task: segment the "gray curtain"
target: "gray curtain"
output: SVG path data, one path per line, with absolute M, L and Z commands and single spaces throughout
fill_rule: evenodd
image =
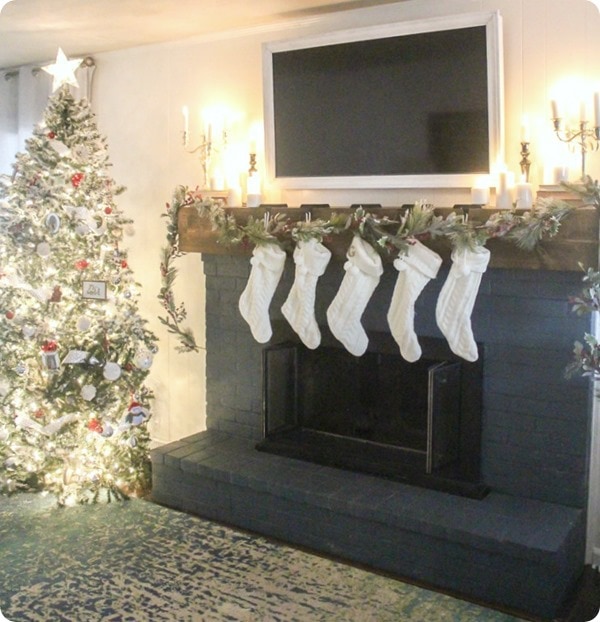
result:
M 24 149 L 26 139 L 30 136 L 36 124 L 42 121 L 48 98 L 51 94 L 53 77 L 38 66 L 27 65 L 20 67 L 0 71 L 0 174 L 10 175 L 16 154 Z M 73 95 L 78 98 L 87 98 L 91 103 L 92 89 L 92 82 L 95 65 L 93 59 L 87 58 L 76 72 L 79 88 L 71 87 Z

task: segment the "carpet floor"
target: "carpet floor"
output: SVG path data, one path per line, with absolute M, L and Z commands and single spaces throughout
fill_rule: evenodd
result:
M 0 498 L 0 619 L 15 622 L 155 622 L 314 622 L 510 622 L 516 618 L 480 606 L 321 557 L 142 500 L 58 509 L 51 498 L 33 494 Z

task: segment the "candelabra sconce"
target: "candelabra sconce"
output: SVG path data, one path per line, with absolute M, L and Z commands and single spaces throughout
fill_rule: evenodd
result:
M 520 164 L 520 168 L 523 179 L 527 182 L 529 182 L 530 170 L 531 163 L 530 156 L 529 142 L 523 141 L 521 144 L 521 149 L 520 153 L 521 157 Z
M 209 176 L 210 164 L 212 152 L 212 142 L 210 136 L 202 135 L 201 140 L 198 146 L 191 148 L 190 149 L 189 142 L 188 130 L 183 130 L 183 145 L 188 154 L 198 154 L 202 168 L 203 180 L 202 188 L 208 188 L 210 183 Z
M 579 129 L 575 130 L 570 128 L 562 129 L 561 124 L 562 119 L 559 117 L 552 118 L 555 134 L 560 141 L 568 144 L 573 147 L 578 146 L 581 154 L 581 174 L 582 180 L 585 176 L 586 166 L 586 153 L 591 152 L 598 151 L 600 144 L 600 125 L 589 129 L 587 121 L 583 120 L 579 121 Z

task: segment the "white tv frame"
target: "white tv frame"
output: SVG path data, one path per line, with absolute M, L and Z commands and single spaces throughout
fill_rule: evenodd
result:
M 504 92 L 502 18 L 499 11 L 463 14 L 358 28 L 263 44 L 263 81 L 266 165 L 269 182 L 288 189 L 340 189 L 387 188 L 470 188 L 475 174 L 440 174 L 314 177 L 277 177 L 275 163 L 274 106 L 273 96 L 272 63 L 273 53 L 343 43 L 422 33 L 481 26 L 486 26 L 488 91 L 489 153 L 490 175 L 495 166 L 504 162 Z

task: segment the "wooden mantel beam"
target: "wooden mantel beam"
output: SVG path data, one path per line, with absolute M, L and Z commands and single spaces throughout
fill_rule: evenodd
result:
M 522 250 L 508 240 L 492 239 L 486 245 L 491 252 L 490 268 L 537 269 L 564 271 L 580 271 L 580 266 L 598 268 L 599 236 L 599 219 L 595 208 L 586 206 L 579 208 L 564 220 L 557 236 L 552 239 L 542 241 L 533 253 Z M 179 249 L 184 252 L 243 256 L 251 254 L 251 249 L 240 245 L 225 245 L 217 242 L 217 233 L 211 230 L 210 222 L 200 217 L 194 207 L 184 207 L 178 213 Z M 343 260 L 353 234 L 349 233 L 333 236 L 332 240 L 326 243 L 334 259 Z M 261 218 L 265 208 L 227 208 L 240 224 L 244 224 L 250 215 Z M 428 241 L 428 246 L 440 254 L 445 261 L 450 261 L 451 245 L 447 239 Z M 313 219 L 321 218 L 327 221 L 332 211 L 343 214 L 350 213 L 352 208 L 336 208 L 312 207 L 311 214 Z M 306 210 L 302 208 L 270 208 L 272 213 L 284 212 L 293 220 L 303 219 Z M 492 210 L 478 208 L 470 210 L 469 217 L 472 222 L 486 222 Z M 387 214 L 391 219 L 400 214 L 400 208 L 379 208 L 367 211 L 381 215 Z M 447 216 L 452 208 L 436 208 L 436 214 Z

